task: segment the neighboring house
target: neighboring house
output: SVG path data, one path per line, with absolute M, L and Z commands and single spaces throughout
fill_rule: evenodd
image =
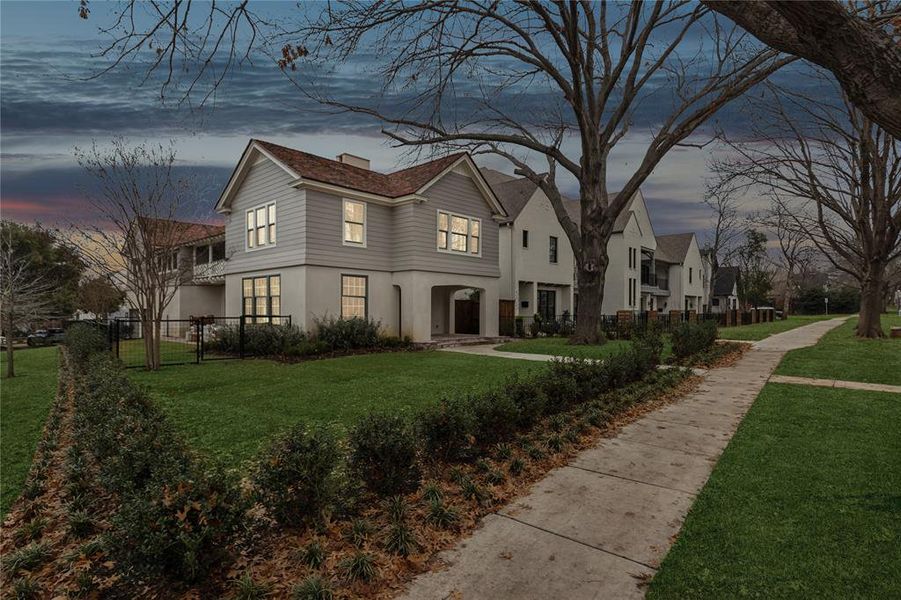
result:
M 606 275 L 602 313 L 612 315 L 621 310 L 637 311 L 657 309 L 657 298 L 667 295 L 667 291 L 659 287 L 656 278 L 651 275 L 656 273 L 654 259 L 657 243 L 645 201 L 640 190 L 617 217 L 615 221 L 612 234 L 607 246 L 609 261 Z
M 672 310 L 694 310 L 702 313 L 704 297 L 703 260 L 694 232 L 668 235 L 656 236 L 657 248 L 653 258 L 656 281 L 658 289 L 663 285 L 670 294 L 662 296 L 652 296 L 655 309 L 663 311 Z
M 346 154 L 332 160 L 260 140 L 250 140 L 215 208 L 226 217 L 225 315 L 247 314 L 264 323 L 273 315 L 291 315 L 295 324 L 311 330 L 317 317 L 369 317 L 380 322 L 385 332 L 422 342 L 463 329 L 456 321 L 456 299 L 462 290 L 479 300 L 466 328 L 490 337 L 498 334 L 499 223 L 507 219 L 506 212 L 468 154 L 458 153 L 388 174 L 371 171 L 368 160 Z
M 223 226 L 188 222 L 175 222 L 180 230 L 179 238 L 182 244 L 170 259 L 169 264 L 172 269 L 181 271 L 182 275 L 180 284 L 164 313 L 164 319 L 178 319 L 183 320 L 203 316 L 237 316 L 241 313 L 225 313 L 225 283 L 224 270 L 226 262 L 225 245 L 225 232 Z
M 573 250 L 547 196 L 531 180 L 511 176 L 489 169 L 482 169 L 482 173 L 503 205 L 508 216 L 501 224 L 499 256 L 501 277 L 499 287 L 502 315 L 505 310 L 509 316 L 533 316 L 537 313 L 546 319 L 553 319 L 565 314 L 574 314 L 574 272 L 575 264 Z M 578 202 L 566 200 L 570 213 L 578 220 Z
M 713 282 L 712 293 L 710 300 L 710 312 L 716 313 L 720 313 L 730 309 L 738 309 L 738 283 L 740 276 L 740 272 L 738 267 L 730 266 L 722 266 L 717 269 Z

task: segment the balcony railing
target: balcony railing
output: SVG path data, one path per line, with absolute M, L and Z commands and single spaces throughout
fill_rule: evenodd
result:
M 193 280 L 196 282 L 210 282 L 219 281 L 224 279 L 225 260 L 218 260 L 201 264 L 195 264 L 193 271 Z

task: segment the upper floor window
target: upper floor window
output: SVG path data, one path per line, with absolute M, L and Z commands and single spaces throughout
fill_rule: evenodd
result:
M 366 204 L 364 203 L 345 199 L 343 202 L 343 241 L 345 245 L 361 246 L 366 247 Z
M 693 280 L 693 268 L 690 267 L 689 270 L 689 283 L 691 284 Z
M 442 251 L 479 255 L 481 248 L 481 223 L 480 219 L 438 211 L 437 216 L 437 248 Z
M 178 250 L 167 253 L 166 255 L 160 257 L 162 264 L 162 271 L 176 271 L 178 268 Z
M 524 248 L 528 248 L 529 244 L 529 231 L 527 230 L 523 230 L 522 233 L 522 247 Z
M 246 212 L 246 245 L 247 249 L 257 248 L 274 245 L 276 242 L 276 206 L 274 202 L 266 205 L 261 206 L 251 209 Z
M 549 259 L 550 263 L 558 263 L 558 238 L 554 236 L 550 236 L 549 241 Z
M 225 259 L 225 241 L 220 241 L 212 244 L 211 249 L 211 257 L 212 261 L 217 261 Z

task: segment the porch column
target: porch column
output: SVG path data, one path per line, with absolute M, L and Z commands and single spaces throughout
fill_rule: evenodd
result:
M 534 281 L 531 285 L 530 309 L 532 315 L 537 314 L 538 310 L 538 282 Z
M 496 286 L 480 289 L 480 300 L 479 304 L 480 318 L 480 335 L 491 337 L 495 337 L 499 335 L 499 294 Z

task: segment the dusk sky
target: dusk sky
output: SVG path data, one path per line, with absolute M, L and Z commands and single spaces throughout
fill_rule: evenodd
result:
M 208 197 L 198 199 L 196 219 L 216 219 L 210 208 L 250 137 L 260 138 L 329 157 L 347 151 L 370 158 L 375 170 L 390 170 L 408 165 L 403 150 L 390 146 L 373 121 L 354 115 L 330 115 L 303 98 L 267 56 L 235 73 L 220 87 L 214 99 L 200 110 L 160 101 L 160 88 L 154 80 L 140 86 L 144 71 L 137 65 L 91 81 L 84 78 L 109 64 L 107 59 L 94 56 L 104 40 L 97 28 L 107 23 L 112 4 L 91 3 L 92 17 L 84 21 L 77 16 L 78 2 L 1 2 L 0 7 L 0 128 L 0 159 L 0 210 L 4 219 L 60 226 L 84 213 L 83 188 L 87 181 L 73 158 L 73 148 L 125 135 L 130 142 L 175 140 L 181 165 L 210 183 Z M 710 213 L 701 202 L 711 153 L 723 150 L 712 145 L 704 149 L 676 148 L 643 186 L 657 233 L 696 231 L 703 240 Z M 610 170 L 609 182 L 613 190 L 628 175 L 642 154 L 656 115 L 652 102 L 637 117 L 637 124 L 618 150 Z M 337 91 L 363 97 L 377 89 L 377 82 L 347 78 L 334 84 Z M 735 104 L 719 115 L 719 125 L 740 133 L 743 119 L 741 104 Z M 259 10 L 276 16 L 298 11 L 293 3 L 260 3 Z M 503 159 L 479 157 L 480 164 L 513 172 Z M 791 73 L 780 74 L 783 81 L 791 80 Z

